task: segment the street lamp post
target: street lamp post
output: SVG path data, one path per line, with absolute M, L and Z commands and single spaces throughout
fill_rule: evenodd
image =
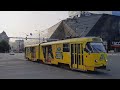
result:
M 39 44 L 41 43 L 40 40 L 41 42 L 40 37 L 41 39 L 41 33 L 45 32 L 44 31 L 40 31 L 39 29 Z M 38 30 L 34 30 L 37 31 L 38 31 Z

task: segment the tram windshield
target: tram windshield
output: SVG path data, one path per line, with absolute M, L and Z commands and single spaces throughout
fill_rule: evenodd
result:
M 86 48 L 89 52 L 94 53 L 106 52 L 104 45 L 101 43 L 95 43 L 91 42 L 93 43 L 87 43 Z

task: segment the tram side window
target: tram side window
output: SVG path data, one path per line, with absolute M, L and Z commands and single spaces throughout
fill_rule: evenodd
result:
M 30 49 L 31 51 L 30 47 L 27 47 L 26 49 L 25 47 L 26 53 L 30 53 L 31 52 Z
M 30 52 L 32 52 L 32 47 L 30 47 Z
M 63 44 L 63 52 L 69 52 L 70 50 L 69 44 Z
M 30 48 L 30 52 L 32 52 L 33 51 L 31 46 Z
M 33 54 L 34 50 L 34 47 L 30 47 L 30 50 Z
M 46 52 L 46 47 L 41 47 L 43 48 L 43 52 L 44 58 L 46 58 L 46 54 L 45 56 Z
M 48 46 L 48 53 L 50 54 L 51 58 L 55 58 L 53 56 L 52 50 L 52 46 Z

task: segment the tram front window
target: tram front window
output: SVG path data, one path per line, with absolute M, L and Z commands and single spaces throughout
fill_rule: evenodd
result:
M 106 51 L 103 44 L 101 43 L 88 43 L 86 44 L 86 48 L 89 52 L 93 53 L 106 52 Z
M 101 43 L 90 43 L 91 46 L 94 53 L 105 52 L 106 52 L 106 51 L 103 44 Z

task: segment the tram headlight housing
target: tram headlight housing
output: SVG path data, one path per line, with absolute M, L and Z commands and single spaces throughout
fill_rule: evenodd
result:
M 95 60 L 95 62 L 98 62 L 98 60 Z

